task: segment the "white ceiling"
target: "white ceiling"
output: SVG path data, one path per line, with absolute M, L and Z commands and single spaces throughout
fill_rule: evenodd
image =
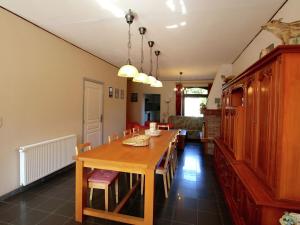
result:
M 134 0 L 29 0 L 0 0 L 0 5 L 72 43 L 84 49 L 117 66 L 123 65 L 127 58 L 127 32 L 128 26 L 122 14 L 130 8 L 137 14 L 136 18 L 132 26 L 132 63 L 139 68 L 140 52 L 140 36 L 138 32 L 138 27 L 143 26 L 147 27 L 146 39 L 155 41 L 154 50 L 159 49 L 162 54 L 160 58 L 160 79 L 173 80 L 178 79 L 179 71 L 183 71 L 183 80 L 199 79 L 209 79 L 213 78 L 219 66 L 225 63 L 231 63 L 253 37 L 260 30 L 260 26 L 269 20 L 279 7 L 283 4 L 284 0 Z M 149 72 L 149 46 L 144 43 L 145 60 L 144 71 Z M 108 8 L 114 8 L 119 17 L 115 16 Z M 167 29 L 168 25 L 177 28 Z

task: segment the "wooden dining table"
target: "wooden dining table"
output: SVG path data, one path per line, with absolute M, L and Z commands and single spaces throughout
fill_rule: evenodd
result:
M 76 221 L 82 223 L 85 215 L 131 224 L 140 224 L 153 225 L 153 219 L 155 171 L 158 164 L 168 149 L 169 143 L 176 134 L 177 130 L 162 130 L 161 135 L 156 137 L 151 137 L 150 142 L 148 146 L 140 147 L 125 145 L 122 143 L 124 139 L 129 138 L 129 136 L 116 140 L 109 144 L 105 144 L 83 153 L 79 154 L 76 158 L 76 194 L 75 217 Z M 86 203 L 88 182 L 87 181 L 88 168 L 111 170 L 129 173 L 141 174 L 145 175 L 144 212 L 144 218 L 121 214 L 119 212 L 136 188 L 138 183 L 134 185 L 119 203 L 113 211 L 108 211 L 96 209 L 88 207 Z

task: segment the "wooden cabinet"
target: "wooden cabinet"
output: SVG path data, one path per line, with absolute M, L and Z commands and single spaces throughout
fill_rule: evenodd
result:
M 298 98 L 300 89 L 300 46 L 280 46 L 251 66 L 242 74 L 223 87 L 222 104 L 222 114 L 221 137 L 215 140 L 215 168 L 232 215 L 236 224 L 253 225 L 278 224 L 278 220 L 284 211 L 291 211 L 300 212 L 300 181 L 299 177 L 300 171 L 300 142 L 298 141 L 300 132 L 300 107 Z

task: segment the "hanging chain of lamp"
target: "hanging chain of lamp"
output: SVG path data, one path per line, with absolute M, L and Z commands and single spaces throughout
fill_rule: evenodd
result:
M 155 51 L 156 59 L 156 80 L 152 85 L 151 83 L 151 87 L 163 87 L 161 80 L 160 82 L 158 78 L 159 78 L 158 63 L 158 58 L 160 54 L 160 51 L 158 50 Z
M 160 55 L 160 51 L 155 51 L 155 54 L 157 58 L 156 61 L 156 77 L 152 75 L 153 66 L 152 55 L 152 49 L 154 45 L 154 41 L 148 41 L 148 44 L 150 48 L 150 71 L 149 76 L 145 73 L 143 72 L 144 54 L 143 50 L 144 36 L 146 32 L 147 29 L 144 27 L 139 27 L 139 32 L 141 36 L 141 52 L 140 69 L 140 73 L 131 63 L 130 55 L 131 47 L 131 24 L 132 24 L 135 17 L 130 8 L 128 12 L 125 16 L 126 21 L 128 25 L 128 37 L 127 50 L 128 48 L 127 57 L 127 64 L 122 66 L 119 70 L 118 72 L 118 76 L 121 77 L 129 78 L 133 78 L 132 82 L 138 82 L 151 85 L 151 87 L 163 87 L 162 82 L 158 80 L 158 56 Z
M 148 83 L 148 75 L 143 72 L 144 53 L 143 52 L 143 43 L 144 35 L 146 32 L 146 28 L 144 27 L 139 27 L 139 31 L 141 36 L 141 63 L 140 72 L 135 78 L 134 76 L 133 82 L 138 82 L 146 84 Z
M 179 82 L 174 89 L 175 92 L 183 92 L 184 90 L 184 88 L 181 81 L 182 75 L 184 73 L 180 72 L 179 81 Z
M 156 81 L 156 79 L 152 74 L 153 63 L 152 58 L 152 48 L 154 45 L 154 41 L 148 41 L 148 44 L 150 48 L 150 70 L 147 83 L 151 85 L 155 83 Z
M 131 32 L 130 28 L 132 23 L 134 19 L 134 16 L 131 10 L 129 8 L 129 12 L 125 15 L 126 22 L 127 22 L 129 26 L 128 33 L 128 46 L 127 44 L 128 51 L 128 55 L 127 64 L 121 67 L 118 72 L 118 76 L 123 77 L 133 78 L 137 76 L 138 74 L 138 70 L 132 65 L 131 64 L 130 56 L 131 44 Z

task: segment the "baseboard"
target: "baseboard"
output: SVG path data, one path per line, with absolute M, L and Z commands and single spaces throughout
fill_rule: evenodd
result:
M 75 163 L 73 163 L 59 170 L 52 173 L 53 174 L 47 175 L 47 176 L 40 179 L 30 184 L 25 186 L 21 186 L 18 188 L 8 193 L 1 196 L 0 197 L 0 201 L 3 201 L 8 198 L 15 195 L 23 192 L 30 189 L 31 188 L 41 184 L 48 181 L 54 177 L 58 175 L 66 172 L 74 168 L 75 167 Z

